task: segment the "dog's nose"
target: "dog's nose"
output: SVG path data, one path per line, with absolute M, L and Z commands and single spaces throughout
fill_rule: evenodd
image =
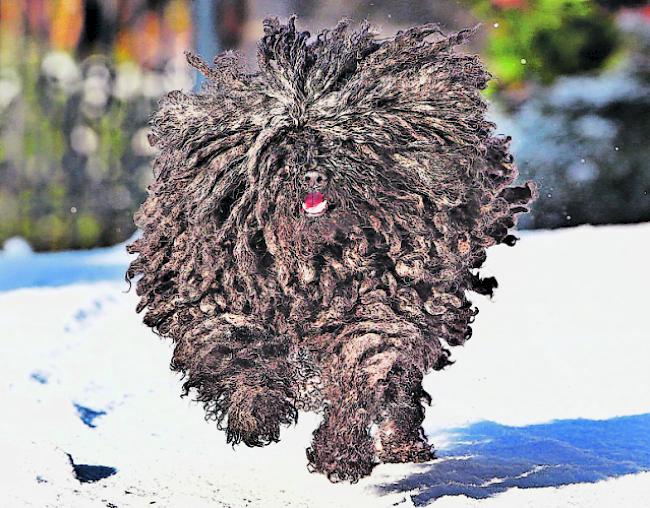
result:
M 327 177 L 323 174 L 317 171 L 312 170 L 305 173 L 303 177 L 306 184 L 309 188 L 320 188 L 326 183 Z

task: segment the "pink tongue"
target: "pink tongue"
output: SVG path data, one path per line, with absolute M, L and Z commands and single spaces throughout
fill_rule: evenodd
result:
M 324 201 L 324 197 L 322 193 L 318 192 L 312 192 L 307 195 L 304 201 L 306 207 L 309 208 L 315 207 L 323 201 Z

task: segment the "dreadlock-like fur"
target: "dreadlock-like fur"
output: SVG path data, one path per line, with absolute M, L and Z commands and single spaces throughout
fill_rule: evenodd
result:
M 208 413 L 226 433 L 228 442 L 260 446 L 279 440 L 280 426 L 297 421 L 298 409 L 321 410 L 325 416 L 307 452 L 310 467 L 334 480 L 356 481 L 380 462 L 427 461 L 434 456 L 421 427 L 428 395 L 422 388 L 423 374 L 450 364 L 448 347 L 465 343 L 476 311 L 466 297 L 467 289 L 489 295 L 497 282 L 477 276 L 488 246 L 516 241 L 508 232 L 536 192 L 532 184 L 510 187 L 517 174 L 508 151 L 508 138 L 493 137 L 494 125 L 484 119 L 486 105 L 479 92 L 490 78 L 477 57 L 452 50 L 472 34 L 471 29 L 445 36 L 435 25 L 421 25 L 380 41 L 366 22 L 353 29 L 345 21 L 308 43 L 309 33 L 296 31 L 292 17 L 286 25 L 269 18 L 258 50 L 259 72 L 247 73 L 231 53 L 216 57 L 213 68 L 190 53 L 187 60 L 209 80 L 200 94 L 169 93 L 152 119 L 151 141 L 159 150 L 148 198 L 134 218 L 144 234 L 128 248 L 139 255 L 129 268 L 127 278 L 137 278 L 138 312 L 146 308 L 145 323 L 176 342 L 171 368 L 184 374 L 184 393 L 194 390 Z M 328 213 L 316 219 L 300 209 L 306 190 L 303 174 L 313 168 L 327 176 Z

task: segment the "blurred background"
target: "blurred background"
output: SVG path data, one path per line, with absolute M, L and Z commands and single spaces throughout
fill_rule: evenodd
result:
M 345 16 L 357 21 L 367 18 L 387 35 L 416 23 L 437 22 L 448 31 L 481 23 L 480 35 L 464 50 L 481 54 L 495 78 L 485 93 L 491 102 L 490 114 L 500 133 L 510 134 L 522 179 L 535 179 L 540 185 L 540 197 L 531 213 L 520 221 L 523 228 L 558 228 L 582 224 L 631 223 L 650 221 L 650 6 L 645 1 L 625 0 L 230 0 L 1 0 L 0 5 L 0 243 L 18 235 L 39 251 L 88 248 L 119 243 L 134 234 L 132 214 L 144 197 L 151 174 L 152 151 L 147 142 L 147 122 L 160 96 L 171 90 L 198 87 L 198 76 L 187 68 L 182 51 L 192 49 L 208 60 L 224 49 L 239 49 L 253 68 L 256 42 L 262 32 L 262 19 L 268 15 L 287 16 L 297 13 L 299 26 L 314 33 Z

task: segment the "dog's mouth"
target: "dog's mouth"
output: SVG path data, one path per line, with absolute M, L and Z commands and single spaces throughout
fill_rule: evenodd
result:
M 302 208 L 309 217 L 318 217 L 324 214 L 328 208 L 328 201 L 322 193 L 318 192 L 309 192 L 305 198 L 302 204 Z

